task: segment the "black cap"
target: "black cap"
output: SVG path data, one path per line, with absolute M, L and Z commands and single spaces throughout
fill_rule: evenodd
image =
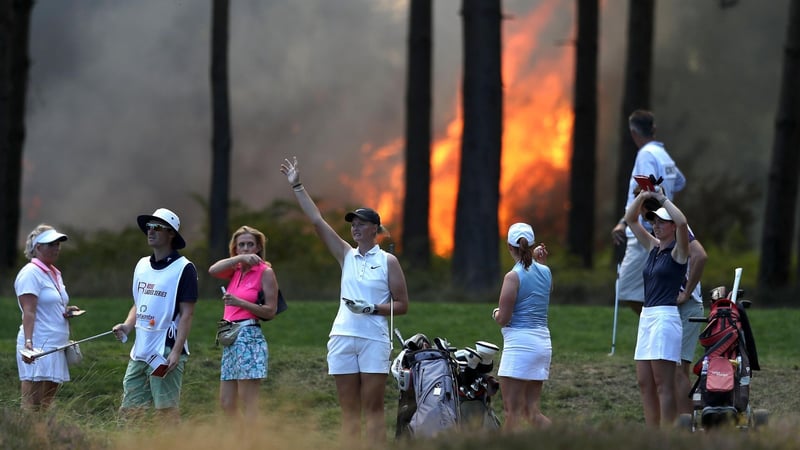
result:
M 360 208 L 348 213 L 345 216 L 345 221 L 352 222 L 355 217 L 357 217 L 365 221 L 373 223 L 380 226 L 381 222 L 379 214 L 371 208 Z

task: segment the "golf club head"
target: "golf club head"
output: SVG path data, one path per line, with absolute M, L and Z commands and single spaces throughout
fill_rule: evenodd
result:
M 34 361 L 40 356 L 41 356 L 42 351 L 31 350 L 24 348 L 23 348 L 19 350 L 20 355 L 22 356 L 24 361 L 29 361 L 33 362 Z
M 86 311 L 81 309 L 70 309 L 72 310 L 65 311 L 63 314 L 64 317 L 67 318 L 77 317 L 82 315 L 86 313 Z
M 474 349 L 469 347 L 464 347 L 465 355 L 469 368 L 475 370 L 481 361 L 481 357 L 478 351 Z
M 490 343 L 486 341 L 475 341 L 475 349 L 479 353 L 481 360 L 481 364 L 488 365 L 492 365 L 494 355 L 499 351 L 499 347 L 497 345 Z
M 430 348 L 430 343 L 429 339 L 423 333 L 418 333 L 403 342 L 404 347 L 412 351 L 420 350 L 421 349 Z
M 451 353 L 455 352 L 456 349 L 450 346 L 449 342 L 446 339 L 437 337 L 434 340 L 434 344 L 439 350 Z

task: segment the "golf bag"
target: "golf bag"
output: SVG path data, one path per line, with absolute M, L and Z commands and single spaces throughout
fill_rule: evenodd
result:
M 704 349 L 704 354 L 695 365 L 693 371 L 698 378 L 690 393 L 695 405 L 695 419 L 705 429 L 718 425 L 727 424 L 743 427 L 754 425 L 749 400 L 750 379 L 753 370 L 760 370 L 755 343 L 745 309 L 750 305 L 749 301 L 736 302 L 732 292 L 726 296 L 724 286 L 712 290 L 712 304 L 707 319 L 691 320 L 708 322 L 699 336 L 699 340 Z
M 424 335 L 419 334 L 404 343 L 404 348 L 392 364 L 392 372 L 397 380 L 400 393 L 397 416 L 396 437 L 411 436 L 433 437 L 441 432 L 455 427 L 459 421 L 457 374 L 458 366 L 447 346 L 432 348 Z M 437 343 L 446 342 L 436 338 Z
M 493 344 L 479 340 L 475 345 L 475 349 L 468 347 L 456 351 L 455 356 L 459 367 L 457 380 L 459 388 L 458 392 L 459 408 L 461 416 L 461 427 L 471 429 L 496 429 L 500 428 L 500 423 L 492 408 L 491 399 L 499 390 L 499 382 L 490 373 L 493 369 L 493 355 L 500 349 Z
M 431 437 L 448 430 L 467 427 L 498 428 L 500 423 L 491 408 L 491 398 L 498 390 L 499 384 L 489 373 L 493 367 L 492 355 L 499 350 L 495 345 L 480 341 L 476 343 L 477 350 L 469 348 L 458 350 L 450 345 L 445 339 L 435 338 L 432 344 L 424 334 L 417 334 L 404 342 L 397 329 L 395 333 L 403 345 L 403 349 L 392 364 L 391 370 L 398 383 L 400 393 L 397 412 L 396 437 Z

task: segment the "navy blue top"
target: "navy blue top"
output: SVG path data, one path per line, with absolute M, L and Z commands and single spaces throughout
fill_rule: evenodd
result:
M 677 241 L 673 241 L 669 247 L 662 249 L 655 247 L 650 252 L 643 270 L 645 302 L 643 307 L 664 306 L 677 306 L 677 298 L 682 284 L 686 276 L 687 263 L 679 264 L 672 258 L 671 253 Z

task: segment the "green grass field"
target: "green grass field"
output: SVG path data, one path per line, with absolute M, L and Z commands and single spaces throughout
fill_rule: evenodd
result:
M 696 448 L 699 442 L 712 439 L 728 448 L 797 448 L 800 443 L 800 347 L 800 309 L 751 309 L 749 313 L 763 369 L 753 375 L 750 404 L 770 410 L 770 428 L 780 433 L 733 433 L 737 437 L 684 435 L 673 431 L 657 432 L 645 430 L 632 357 L 637 323 L 633 312 L 620 309 L 615 355 L 610 356 L 613 307 L 551 305 L 550 322 L 553 344 L 551 379 L 545 383 L 541 408 L 555 422 L 551 430 L 534 432 L 546 448 L 590 446 L 594 448 L 627 448 L 638 443 L 643 446 L 657 437 L 670 448 Z M 221 314 L 222 304 L 212 300 L 201 300 L 196 309 L 190 340 L 191 355 L 184 379 L 181 408 L 184 421 L 179 429 L 159 429 L 150 437 L 174 448 L 223 448 L 233 440 L 238 448 L 332 448 L 338 434 L 339 412 L 332 378 L 326 375 L 326 337 L 338 305 L 334 302 L 290 301 L 288 311 L 263 326 L 270 348 L 269 375 L 261 390 L 262 419 L 246 421 L 238 426 L 220 420 L 217 401 L 220 349 L 214 346 L 215 325 Z M 142 448 L 140 427 L 122 428 L 115 418 L 121 395 L 121 383 L 131 343 L 120 344 L 111 335 L 82 344 L 85 362 L 72 370 L 72 382 L 63 385 L 53 412 L 47 415 L 48 426 L 19 413 L 19 386 L 14 351 L 20 314 L 14 298 L 0 299 L 0 348 L 0 374 L 6 382 L 0 385 L 0 448 Z M 477 339 L 503 345 L 499 329 L 489 317 L 493 304 L 412 303 L 409 314 L 395 319 L 395 326 L 407 337 L 418 332 L 443 337 L 456 347 L 472 346 Z M 73 320 L 73 338 L 85 338 L 105 331 L 124 318 L 131 304 L 129 299 L 72 299 L 88 313 Z M 425 444 L 431 448 L 530 448 L 530 437 L 469 436 L 463 434 Z M 386 405 L 387 436 L 393 436 L 397 397 L 395 382 L 390 376 L 387 386 Z M 501 396 L 496 396 L 494 407 L 502 420 Z

